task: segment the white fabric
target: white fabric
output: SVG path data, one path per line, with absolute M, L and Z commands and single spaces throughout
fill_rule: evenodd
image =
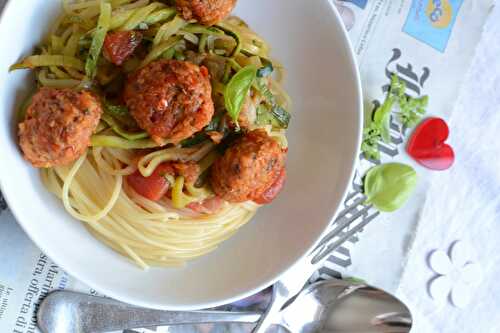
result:
M 500 45 L 497 40 L 500 35 L 500 8 L 496 7 L 493 11 L 464 84 L 454 112 L 448 121 L 451 131 L 450 143 L 454 147 L 457 157 L 454 167 L 448 171 L 433 174 L 430 179 L 430 187 L 406 261 L 397 294 L 410 305 L 415 320 L 414 333 L 448 332 L 452 333 L 463 332 L 500 332 L 500 287 L 497 280 L 500 275 L 500 73 Z M 429 296 L 427 290 L 429 281 L 436 275 L 428 266 L 428 256 L 435 248 L 447 251 L 455 240 L 461 240 L 473 249 L 468 260 L 476 262 L 481 269 L 477 277 L 478 283 L 484 275 L 480 285 L 473 288 L 470 303 L 462 309 L 455 307 L 447 300 L 441 307 Z M 456 286 L 455 297 L 467 297 L 461 286 Z

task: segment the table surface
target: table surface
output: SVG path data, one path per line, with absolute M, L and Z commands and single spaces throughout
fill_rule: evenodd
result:
M 495 198 L 500 191 L 500 160 L 495 158 L 500 150 L 500 145 L 494 135 L 496 129 L 500 128 L 500 114 L 495 109 L 500 103 L 500 63 L 497 56 L 500 52 L 498 37 L 500 33 L 500 8 L 496 7 L 492 12 L 468 73 L 450 123 L 452 134 L 450 141 L 462 150 L 457 150 L 457 161 L 452 171 L 434 176 L 437 185 L 430 187 L 422 213 L 412 220 L 401 220 L 398 213 L 393 214 L 388 222 L 368 224 L 351 254 L 353 265 L 346 270 L 348 274 L 360 277 L 370 283 L 395 293 L 409 304 L 415 316 L 415 329 L 411 332 L 500 332 L 500 288 L 494 286 L 494 280 L 500 273 L 500 199 Z M 464 309 L 457 309 L 448 304 L 436 306 L 427 294 L 427 282 L 433 276 L 426 263 L 429 252 L 440 247 L 446 250 L 448 244 L 458 239 L 470 243 L 476 250 L 476 261 L 483 266 L 484 278 L 476 289 L 470 306 Z M 447 205 L 450 201 L 442 198 L 455 196 L 454 206 Z M 478 179 L 484 180 L 480 191 L 476 191 Z M 472 118 L 465 116 L 471 113 L 477 117 L 472 116 L 473 130 L 468 122 Z M 446 205 L 444 210 L 441 206 L 437 212 L 436 204 Z M 0 12 L 6 1 L 0 0 Z M 388 233 L 392 239 L 391 243 L 386 241 Z M 473 144 L 464 142 L 467 137 Z M 475 153 L 475 159 L 471 160 L 470 155 Z M 475 169 L 478 164 L 484 168 Z M 466 196 L 459 194 L 468 191 Z M 457 184 L 456 179 L 460 179 L 461 183 Z M 487 132 L 491 135 L 480 135 Z
M 449 141 L 454 148 L 457 156 L 454 167 L 450 171 L 434 174 L 422 211 L 412 220 L 400 220 L 404 214 L 395 213 L 383 223 L 373 223 L 366 228 L 352 252 L 352 265 L 348 270 L 349 274 L 361 277 L 370 283 L 384 288 L 406 300 L 414 313 L 416 326 L 413 332 L 500 332 L 500 288 L 494 284 L 500 273 L 500 202 L 498 196 L 500 189 L 500 162 L 497 158 L 500 148 L 496 134 L 500 125 L 500 115 L 498 108 L 500 97 L 500 63 L 498 59 L 500 45 L 497 41 L 500 34 L 500 6 L 492 10 L 470 68 L 462 86 L 461 92 L 449 122 L 451 134 Z M 473 291 L 471 303 L 464 309 L 455 308 L 449 304 L 436 304 L 428 295 L 428 283 L 434 275 L 427 262 L 429 253 L 436 249 L 447 250 L 455 240 L 460 240 L 471 248 L 470 260 L 480 264 L 483 273 Z M 387 242 L 387 236 L 391 234 L 391 242 Z

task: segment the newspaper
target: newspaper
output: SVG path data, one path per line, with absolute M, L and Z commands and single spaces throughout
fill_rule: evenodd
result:
M 332 1 L 339 11 L 350 36 L 359 64 L 363 83 L 365 102 L 365 111 L 369 111 L 383 100 L 391 73 L 395 73 L 405 82 L 412 95 L 431 94 L 429 109 L 431 114 L 447 117 L 452 112 L 454 101 L 481 34 L 482 29 L 494 0 L 337 0 Z M 0 332 L 27 333 L 37 332 L 35 313 L 40 300 L 52 290 L 68 289 L 96 295 L 96 292 L 68 275 L 39 250 L 24 233 L 13 218 L 0 194 L 0 319 Z M 369 167 L 390 160 L 406 160 L 402 151 L 406 131 L 396 119 L 391 120 L 392 143 L 379 145 L 382 152 L 381 161 L 367 160 L 362 154 L 353 184 L 342 210 L 332 227 L 346 219 L 357 216 L 356 224 L 367 224 L 376 219 L 390 219 L 392 215 L 381 215 L 374 209 L 363 205 L 362 177 Z M 351 252 L 361 234 L 352 238 L 335 252 L 313 278 L 327 278 L 338 275 L 352 265 Z M 135 330 L 143 333 L 158 332 L 248 332 L 252 327 L 248 325 L 200 325 L 196 326 L 154 328 Z M 265 291 L 249 299 L 221 308 L 226 310 L 248 308 L 256 309 L 263 308 L 269 298 L 269 291 Z M 404 208 L 399 214 L 410 220 L 417 214 L 425 198 L 425 180 L 419 187 L 412 204 Z M 0 11 L 4 1 L 0 0 Z

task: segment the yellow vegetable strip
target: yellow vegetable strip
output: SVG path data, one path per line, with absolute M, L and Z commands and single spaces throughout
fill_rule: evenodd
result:
M 14 65 L 10 67 L 10 71 L 18 69 L 32 69 L 37 67 L 54 66 L 60 66 L 72 68 L 82 71 L 84 68 L 84 64 L 80 59 L 73 57 L 61 55 L 36 55 L 34 56 L 30 56 L 26 58 L 21 62 Z

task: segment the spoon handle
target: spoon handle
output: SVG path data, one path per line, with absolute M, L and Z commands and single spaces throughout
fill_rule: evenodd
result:
M 44 333 L 105 332 L 137 328 L 170 325 L 193 324 L 224 322 L 253 323 L 260 319 L 261 313 L 247 312 L 203 311 L 164 311 L 140 308 L 110 299 L 63 291 L 51 293 L 42 303 L 38 313 L 38 320 L 39 326 Z

